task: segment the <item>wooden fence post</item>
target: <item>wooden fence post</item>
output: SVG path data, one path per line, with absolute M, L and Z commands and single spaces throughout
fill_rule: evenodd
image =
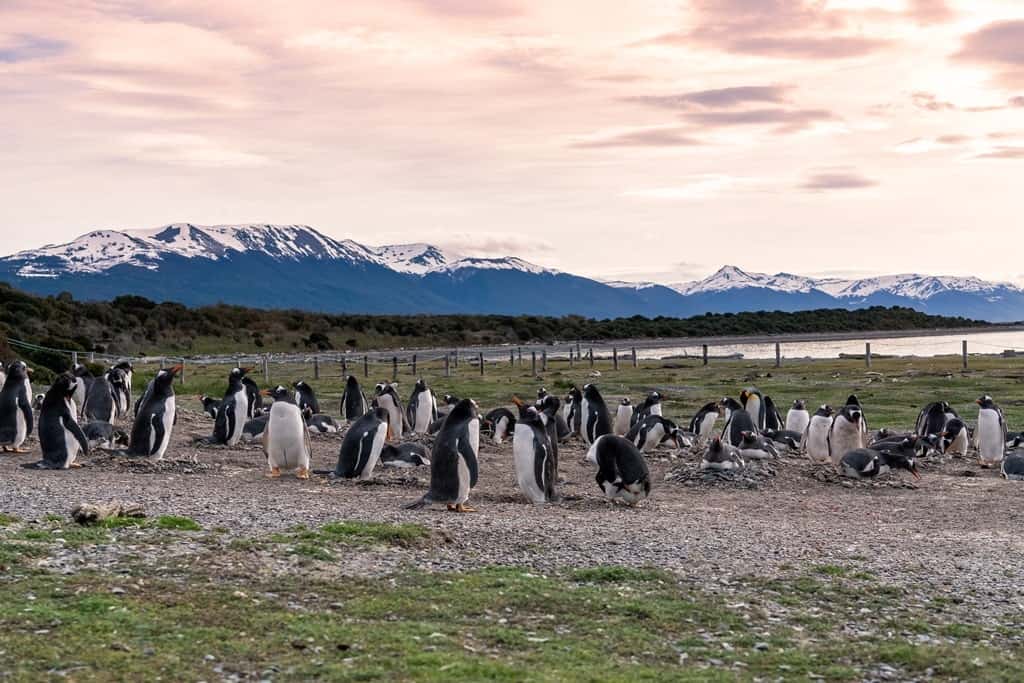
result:
M 579 340 L 576 343 L 576 352 L 577 360 L 581 360 L 582 359 L 581 352 L 581 344 Z
M 364 377 L 368 378 L 369 374 L 368 363 L 368 356 L 364 355 L 363 363 L 364 369 Z
M 457 349 L 452 352 L 454 361 L 454 368 L 456 369 L 458 368 L 459 360 L 459 354 Z
M 344 357 L 341 358 L 342 378 L 347 380 L 348 373 L 347 366 L 347 359 Z
M 78 352 L 73 350 L 72 355 L 72 365 L 75 366 L 79 364 L 79 359 Z
M 186 364 L 183 358 L 181 364 L 181 369 L 179 379 L 181 385 L 185 385 L 186 379 Z
M 510 367 L 514 368 L 515 366 L 515 351 L 510 351 Z
M 417 355 L 413 353 L 412 360 L 412 375 L 415 376 L 417 375 Z
M 589 364 L 591 368 L 594 367 L 595 360 L 594 359 L 594 351 L 592 347 L 591 347 L 588 352 L 589 358 Z
M 632 360 L 632 367 L 637 369 L 638 365 L 638 360 L 636 347 L 631 348 Z
M 314 379 L 319 380 L 321 376 L 320 357 L 315 355 L 314 360 Z
M 450 355 L 446 353 L 444 360 L 444 371 L 445 377 L 451 377 L 450 359 Z
M 708 345 L 703 343 L 702 348 L 702 364 L 707 367 L 708 364 Z
M 397 381 L 398 371 L 398 360 L 397 356 L 393 356 L 393 381 Z
M 269 355 L 265 355 L 263 358 L 263 370 L 264 380 L 268 383 L 270 379 L 269 370 Z
M 865 342 L 865 362 L 867 368 L 871 368 L 871 359 L 872 361 L 871 352 L 871 346 L 870 342 Z
M 479 367 L 479 372 L 481 376 L 484 376 L 484 357 L 482 352 L 478 353 Z
M 617 348 L 613 348 L 613 367 L 614 371 L 619 369 L 618 357 L 618 353 Z
M 531 351 L 531 371 L 534 376 L 537 374 L 537 362 L 536 351 Z
M 962 369 L 967 371 L 968 367 L 968 344 L 967 340 L 962 340 Z
M 779 342 L 775 342 L 775 367 L 777 368 L 781 367 L 781 346 Z
M 542 372 L 547 372 L 547 351 L 542 349 L 542 353 L 541 366 Z

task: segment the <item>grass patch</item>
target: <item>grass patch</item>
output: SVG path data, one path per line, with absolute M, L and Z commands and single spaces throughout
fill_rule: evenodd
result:
M 156 518 L 154 526 L 159 529 L 172 530 L 195 531 L 200 531 L 202 527 L 194 520 L 188 517 L 174 516 L 163 516 Z
M 571 578 L 576 582 L 598 584 L 609 583 L 644 582 L 672 580 L 671 576 L 660 570 L 652 568 L 634 568 L 618 566 L 600 566 L 598 567 L 581 569 L 571 572 Z
M 838 565 L 826 564 L 821 565 L 817 565 L 813 567 L 813 571 L 822 575 L 840 577 L 846 576 L 850 573 L 848 569 Z
M 15 516 L 5 513 L 0 513 L 0 526 L 8 526 L 20 520 Z

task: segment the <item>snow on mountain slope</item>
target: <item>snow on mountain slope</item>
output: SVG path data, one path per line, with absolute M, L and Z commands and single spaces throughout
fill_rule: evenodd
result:
M 814 288 L 812 279 L 785 273 L 770 275 L 758 273 L 749 273 L 734 266 L 726 265 L 705 279 L 695 282 L 671 284 L 667 286 L 684 295 L 700 293 L 725 291 L 731 289 L 750 287 L 761 287 L 777 291 L 805 293 L 810 291 Z
M 390 245 L 373 248 L 383 264 L 392 269 L 401 272 L 420 275 L 442 268 L 461 258 L 458 254 L 443 251 L 429 244 L 417 243 L 413 244 Z

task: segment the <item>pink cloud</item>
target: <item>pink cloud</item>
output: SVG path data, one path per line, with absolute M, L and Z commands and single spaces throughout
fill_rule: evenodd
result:
M 991 23 L 964 37 L 961 50 L 953 56 L 960 60 L 983 64 L 993 69 L 995 78 L 1002 83 L 1011 87 L 1024 86 L 1024 20 L 1011 20 Z
M 855 169 L 842 167 L 831 169 L 824 169 L 810 173 L 800 186 L 801 189 L 813 191 L 852 190 L 869 188 L 878 185 L 876 181 L 861 174 Z

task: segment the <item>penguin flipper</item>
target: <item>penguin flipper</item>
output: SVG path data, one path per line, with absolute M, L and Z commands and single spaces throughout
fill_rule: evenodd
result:
M 27 396 L 25 391 L 20 391 L 18 398 L 18 406 L 23 413 L 26 426 L 26 434 L 31 434 L 34 426 L 34 415 L 31 404 Z
M 154 437 L 152 440 L 152 444 L 147 455 L 154 455 L 159 449 L 165 438 L 165 433 L 163 421 L 163 411 L 159 412 L 154 412 L 151 418 L 151 424 Z
M 60 419 L 63 427 L 74 435 L 82 450 L 83 455 L 88 455 L 89 451 L 89 446 L 88 441 L 83 431 L 76 421 L 71 416 L 69 412 L 67 417 L 63 416 Z
M 478 482 L 478 463 L 476 455 L 466 440 L 459 440 L 459 453 L 464 459 L 470 474 L 470 489 L 475 488 Z

